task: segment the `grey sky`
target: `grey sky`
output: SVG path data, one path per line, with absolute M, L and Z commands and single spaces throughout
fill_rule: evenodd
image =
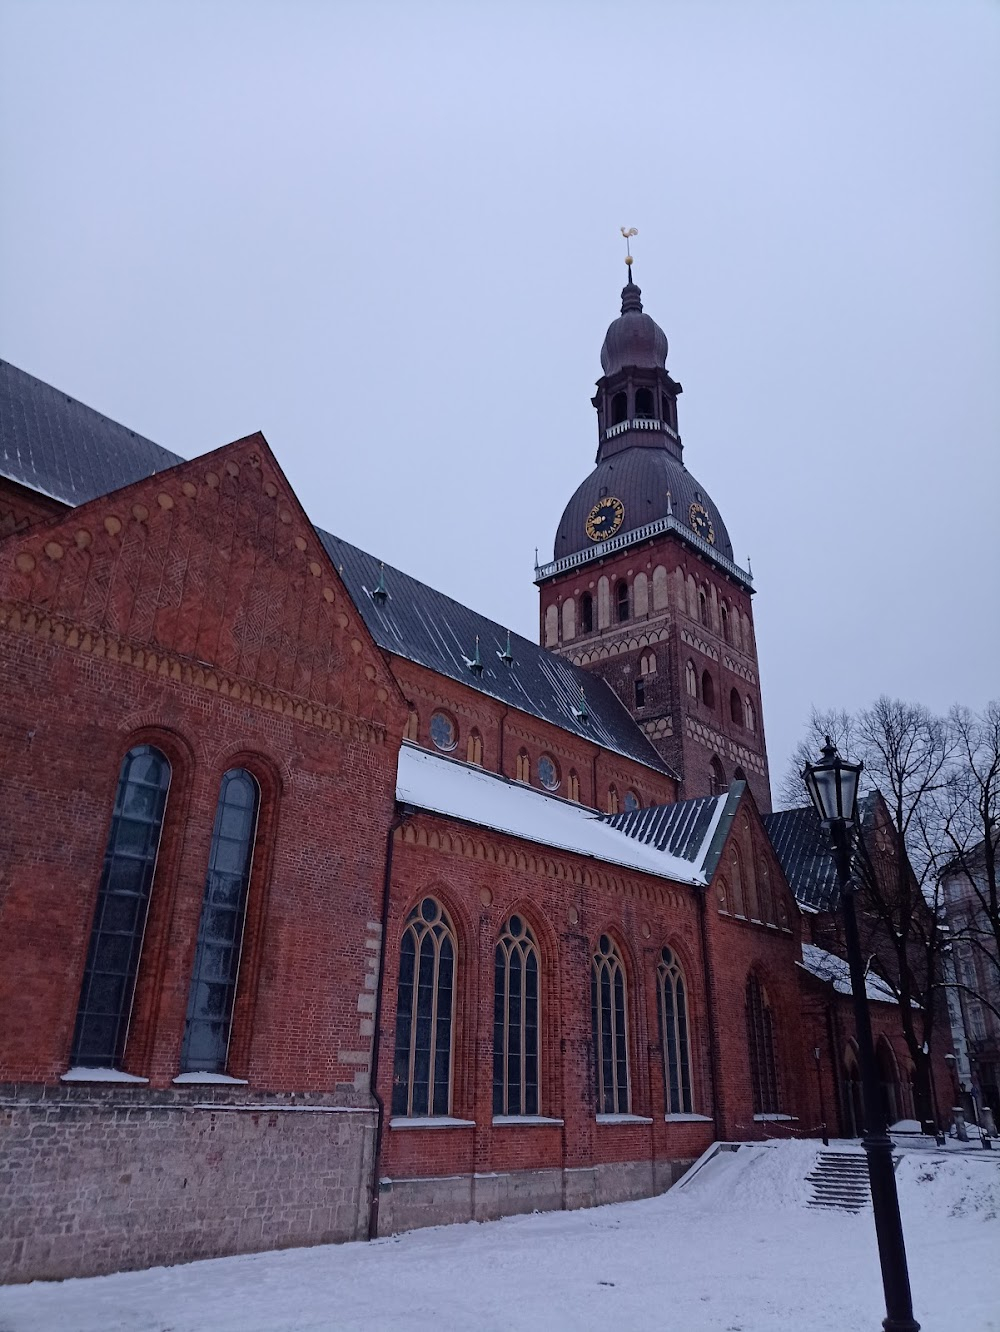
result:
M 548 559 L 561 508 L 593 463 L 597 430 L 590 402 L 601 342 L 625 277 L 618 226 L 637 225 L 635 278 L 672 344 L 667 366 L 686 388 L 679 410 L 687 464 L 723 510 L 740 563 L 752 556 L 764 706 L 773 776 L 778 779 L 811 705 L 857 707 L 884 690 L 943 708 L 956 699 L 976 706 L 998 691 L 997 514 L 1000 338 L 1000 7 L 963 0 L 839 3 L 329 3 L 8 3 L 0 4 L 0 355 L 188 457 L 261 427 L 315 521 L 524 633 L 538 636 L 533 547 Z

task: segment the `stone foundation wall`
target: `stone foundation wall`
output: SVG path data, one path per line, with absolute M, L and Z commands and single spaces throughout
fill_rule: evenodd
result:
M 201 1097 L 127 1089 L 126 1094 L 55 1094 L 52 1089 L 6 1089 L 0 1107 L 0 1280 L 10 1282 L 92 1275 L 217 1256 L 366 1237 L 375 1111 L 304 1098 L 262 1096 L 212 1101 L 210 1088 L 200 1087 Z
M 383 1178 L 380 1183 L 379 1234 L 386 1235 L 426 1226 L 474 1220 L 483 1221 L 526 1212 L 575 1209 L 647 1197 L 667 1191 L 693 1163 L 691 1159 L 672 1161 L 639 1161 L 598 1164 L 579 1168 L 526 1170 L 420 1178 Z

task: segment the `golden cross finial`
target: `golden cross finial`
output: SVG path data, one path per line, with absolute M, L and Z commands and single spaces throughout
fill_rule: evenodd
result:
M 630 239 L 638 234 L 638 229 L 634 227 L 627 228 L 623 226 L 619 229 L 623 237 L 626 241 L 626 248 L 627 252 L 625 261 L 627 266 L 631 267 L 633 260 L 630 250 Z

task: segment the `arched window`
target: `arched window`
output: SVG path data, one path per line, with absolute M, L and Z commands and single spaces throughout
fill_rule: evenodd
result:
M 777 924 L 777 918 L 772 887 L 769 870 L 766 863 L 761 863 L 757 877 L 757 885 L 760 904 L 760 919 L 770 924 Z
M 405 733 L 405 738 L 412 741 L 417 741 L 418 737 L 419 720 L 417 712 L 411 710 L 408 715 Z
M 672 951 L 664 946 L 657 969 L 659 1002 L 658 1007 L 661 1044 L 663 1048 L 667 1114 L 692 1113 L 691 1070 L 686 987 L 683 973 Z
M 427 897 L 410 913 L 401 943 L 397 1004 L 395 1052 L 391 1114 L 406 1117 L 444 1116 L 450 1113 L 451 1087 L 451 1048 L 454 1011 L 456 948 L 454 934 L 446 914 L 436 899 Z
M 513 915 L 508 922 L 495 949 L 493 1114 L 498 1115 L 539 1115 L 539 954 L 533 934 L 521 917 Z
M 648 388 L 638 388 L 635 395 L 635 414 L 637 418 L 646 419 L 652 419 L 655 414 L 655 402 L 653 392 Z
M 616 589 L 616 605 L 618 622 L 626 622 L 630 617 L 630 608 L 629 589 L 627 581 L 623 579 L 618 582 Z
M 756 730 L 756 713 L 754 705 L 751 699 L 747 696 L 744 701 L 744 724 L 746 729 L 753 734 Z
M 591 999 L 595 1066 L 597 1114 L 629 1114 L 629 1065 L 627 1043 L 628 1034 L 625 972 L 617 947 L 608 935 L 602 935 L 592 960 Z
M 698 604 L 700 623 L 707 628 L 710 624 L 709 600 L 705 587 L 698 590 Z
M 71 1058 L 74 1066 L 117 1067 L 123 1058 L 152 883 L 154 877 L 171 771 L 166 755 L 147 744 L 130 749 L 121 764 L 78 1009 Z
M 651 652 L 642 657 L 641 662 L 641 670 L 642 674 L 649 675 L 657 673 L 657 660 L 655 654 Z
M 739 764 L 734 771 L 734 780 L 743 781 L 747 780 L 745 771 Z
M 259 803 L 259 786 L 253 777 L 244 769 L 231 769 L 223 775 L 216 811 L 189 995 L 181 1058 L 182 1071 L 225 1073 L 240 959 Z
M 685 667 L 685 686 L 687 694 L 692 697 L 697 698 L 698 692 L 698 676 L 693 661 L 687 660 Z
M 724 600 L 720 604 L 720 614 L 721 624 L 724 641 L 727 643 L 732 643 L 730 622 L 728 605 Z
M 747 912 L 742 858 L 738 847 L 734 845 L 731 850 L 730 861 L 730 875 L 732 886 L 732 901 L 734 914 L 745 918 Z
M 554 759 L 549 754 L 543 754 L 538 760 L 538 775 L 541 783 L 545 789 L 554 792 L 558 790 L 561 784 L 561 780 L 558 767 Z
M 627 397 L 625 392 L 618 392 L 612 396 L 611 409 L 611 425 L 616 425 L 624 422 L 627 418 Z
M 767 994 L 756 975 L 750 974 L 746 989 L 746 1010 L 751 1080 L 754 1113 L 762 1115 L 780 1113 L 781 1104 L 776 1062 L 773 1017 Z
M 608 814 L 617 814 L 619 811 L 619 795 L 616 787 L 613 783 L 609 788 L 608 795 Z
M 568 798 L 573 801 L 580 802 L 580 787 L 578 774 L 574 771 L 570 771 L 568 778 Z
M 741 698 L 737 689 L 733 688 L 730 694 L 730 714 L 731 720 L 735 725 L 743 725 L 743 707 Z
M 711 675 L 707 669 L 702 673 L 701 690 L 702 702 L 708 707 L 714 709 L 715 705 L 715 698 L 714 683 Z
M 447 752 L 454 750 L 458 742 L 458 730 L 452 718 L 444 712 L 438 711 L 433 713 L 430 722 L 430 732 L 431 740 L 438 749 Z
M 583 593 L 580 600 L 581 622 L 581 634 L 587 634 L 593 632 L 594 626 L 594 611 L 592 594 L 588 591 Z
M 526 751 L 523 749 L 519 751 L 516 760 L 516 780 L 530 784 L 530 760 Z
M 628 789 L 625 794 L 623 804 L 624 812 L 635 812 L 641 808 L 641 803 L 639 798 L 634 790 Z
M 481 766 L 483 761 L 482 737 L 477 729 L 473 729 L 469 735 L 467 743 L 467 759 L 468 763 Z
M 713 756 L 710 765 L 710 783 L 712 795 L 720 795 L 725 793 L 728 788 L 724 770 L 721 762 L 717 756 Z
M 886 1123 L 890 1126 L 896 1123 L 902 1116 L 901 1108 L 900 1081 L 897 1062 L 892 1047 L 884 1035 L 880 1035 L 876 1043 L 876 1059 L 880 1087 L 883 1103 L 882 1109 L 886 1117 Z
M 645 682 L 643 676 L 641 675 L 634 679 L 634 704 L 637 709 L 645 705 Z
M 572 597 L 568 597 L 562 604 L 562 630 L 564 640 L 572 640 L 575 636 L 576 631 L 575 620 L 576 605 L 575 601 Z

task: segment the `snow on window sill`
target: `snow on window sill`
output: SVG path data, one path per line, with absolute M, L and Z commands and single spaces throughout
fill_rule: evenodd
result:
M 493 1117 L 492 1122 L 494 1126 L 530 1126 L 539 1125 L 560 1126 L 564 1124 L 564 1120 L 560 1118 L 532 1115 L 504 1115 Z
M 390 1129 L 395 1130 L 428 1129 L 471 1128 L 476 1127 L 475 1121 L 447 1116 L 436 1116 L 434 1117 L 405 1117 L 395 1118 L 390 1121 Z
M 207 1072 L 187 1072 L 180 1074 L 172 1080 L 174 1085 L 248 1085 L 247 1080 L 223 1074 Z
M 799 1117 L 781 1113 L 767 1113 L 765 1114 L 756 1114 L 753 1116 L 754 1122 L 797 1122 Z
M 671 1113 L 664 1115 L 664 1121 L 668 1123 L 673 1122 L 688 1122 L 709 1123 L 713 1122 L 712 1117 L 695 1113 Z
M 652 1124 L 652 1118 L 643 1116 L 628 1114 L 598 1114 L 595 1121 L 599 1124 Z
M 148 1084 L 149 1078 L 131 1074 L 112 1068 L 73 1067 L 61 1076 L 61 1082 L 72 1082 L 95 1083 L 103 1082 L 125 1084 Z

